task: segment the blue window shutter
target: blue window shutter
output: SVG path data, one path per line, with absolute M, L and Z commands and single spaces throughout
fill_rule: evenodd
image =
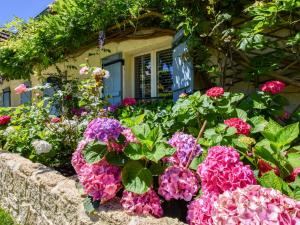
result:
M 27 91 L 29 92 L 22 93 L 21 96 L 21 104 L 30 103 L 31 101 L 32 95 L 31 91 Z M 29 88 L 31 87 L 30 82 L 24 82 L 24 83 L 28 89 Z
M 10 88 L 6 88 L 4 89 L 3 90 L 3 107 L 10 107 L 11 105 L 11 93 Z
M 56 92 L 60 89 L 59 84 L 60 86 L 60 80 L 56 77 L 48 77 L 47 80 L 47 84 L 48 82 L 51 86 L 51 87 L 44 90 L 43 96 L 46 97 L 52 97 L 55 93 Z M 60 102 L 53 102 L 50 108 L 50 115 L 60 116 L 60 111 L 61 107 L 59 103 Z M 45 101 L 45 107 L 48 103 L 48 101 Z
M 119 104 L 122 100 L 122 70 L 123 63 L 122 54 L 118 53 L 111 56 L 102 59 L 103 69 L 109 71 L 110 75 L 109 79 L 104 79 L 104 87 L 103 91 L 104 97 L 109 97 L 108 100 L 112 105 Z
M 193 92 L 194 74 L 193 64 L 191 59 L 187 58 L 188 52 L 188 47 L 186 41 L 182 42 L 181 41 L 183 37 L 183 30 L 180 30 L 175 36 L 173 43 L 174 48 L 173 49 L 173 100 L 176 101 L 181 93 L 191 93 Z

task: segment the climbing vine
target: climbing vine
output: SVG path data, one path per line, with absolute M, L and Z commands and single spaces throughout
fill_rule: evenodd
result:
M 97 39 L 100 31 L 105 32 L 111 26 L 119 25 L 119 29 L 125 29 L 129 26 L 141 26 L 139 19 L 142 14 L 153 12 L 162 14 L 159 26 L 166 26 L 176 29 L 183 29 L 187 38 L 190 50 L 197 73 L 202 74 L 205 86 L 209 86 L 213 83 L 218 82 L 223 86 L 227 86 L 244 78 L 258 86 L 261 76 L 267 76 L 285 81 L 287 83 L 300 87 L 300 83 L 297 80 L 297 71 L 300 67 L 299 59 L 300 45 L 300 0 L 271 0 L 267 1 L 239 0 L 208 0 L 204 1 L 192 0 L 165 0 L 161 1 L 155 0 L 107 0 L 59 0 L 49 7 L 48 12 L 27 23 L 16 19 L 5 29 L 19 31 L 14 33 L 8 41 L 0 43 L 0 72 L 3 77 L 11 79 L 25 78 L 34 72 L 38 72 L 66 58 L 66 56 L 81 48 L 85 44 L 93 42 Z

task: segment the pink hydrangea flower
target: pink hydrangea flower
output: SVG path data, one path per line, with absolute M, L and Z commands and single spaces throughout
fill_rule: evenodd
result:
M 0 125 L 6 125 L 11 121 L 11 117 L 7 115 L 2 115 L 4 116 L 0 116 Z
M 90 139 L 96 139 L 105 142 L 107 142 L 111 140 L 116 140 L 122 132 L 123 128 L 119 121 L 114 119 L 106 118 L 97 118 L 92 121 L 88 124 L 87 128 L 84 133 L 85 138 Z
M 242 224 L 253 225 L 260 224 L 273 225 L 277 224 L 284 225 L 295 225 L 300 224 L 300 202 L 298 202 L 285 196 L 278 191 L 270 188 L 266 188 L 256 185 L 250 185 L 244 188 L 239 188 L 232 192 L 228 191 L 219 196 L 217 201 L 214 204 L 214 208 L 212 216 L 213 224 Z
M 237 132 L 237 134 L 249 135 L 251 127 L 250 125 L 243 120 L 239 118 L 232 118 L 225 120 L 224 123 L 225 124 L 230 127 L 232 127 L 236 128 Z
M 122 132 L 122 133 L 125 137 L 127 142 L 130 143 L 137 143 L 139 142 L 137 138 L 135 136 L 130 128 L 125 128 Z
M 270 81 L 263 84 L 260 88 L 261 91 L 266 92 L 273 94 L 275 94 L 279 93 L 283 91 L 286 85 L 282 82 L 280 81 L 276 81 L 277 80 L 273 81 Z
M 193 150 L 195 145 L 196 143 L 196 139 L 191 135 L 185 134 L 181 132 L 176 132 L 168 142 L 173 148 L 176 148 L 176 151 L 173 156 L 165 158 L 164 161 L 171 163 L 174 165 L 181 166 L 185 167 L 188 162 L 189 158 L 194 159 L 194 158 L 199 156 L 202 152 L 202 150 L 199 144 L 197 144 L 195 149 L 194 152 Z M 193 151 L 193 155 L 192 152 L 192 150 Z
M 216 146 L 209 149 L 207 157 L 203 163 L 198 167 L 197 172 L 201 180 L 202 188 L 202 192 L 205 194 L 214 194 L 218 195 L 228 190 L 232 191 L 240 187 L 242 188 L 250 184 L 256 184 L 256 180 L 254 174 L 249 165 L 244 165 L 239 159 L 239 154 L 235 149 L 231 147 Z
M 160 200 L 158 196 L 154 190 L 150 189 L 149 191 L 144 194 L 140 195 L 132 192 L 124 191 L 123 194 L 121 201 L 120 201 L 123 208 L 128 214 L 139 215 L 144 215 L 146 216 L 151 215 L 158 218 L 162 217 L 163 213 L 163 209 L 162 209 Z
M 94 199 L 92 200 L 100 200 L 101 204 L 115 197 L 117 192 L 119 191 L 122 186 L 121 183 L 121 169 L 116 166 L 110 165 L 104 160 L 101 161 L 94 164 L 87 164 L 81 167 L 79 177 L 78 177 L 80 182 L 83 186 L 86 193 Z
M 125 98 L 124 100 L 123 98 L 122 105 L 125 106 L 131 106 L 136 105 L 137 101 L 136 103 L 136 99 L 132 98 Z
M 162 196 L 167 200 L 175 199 L 177 200 L 181 199 L 186 201 L 190 201 L 195 194 L 196 194 L 199 189 L 199 182 L 197 177 L 195 173 L 190 170 L 183 167 L 173 166 L 168 168 L 167 168 L 163 174 L 159 177 L 159 186 L 158 193 Z
M 81 173 L 81 169 L 87 164 L 82 154 L 82 152 L 87 144 L 88 144 L 88 141 L 84 140 L 80 141 L 75 152 L 73 153 L 71 163 L 77 174 L 80 175 Z
M 187 222 L 191 225 L 209 225 L 213 224 L 212 218 L 213 208 L 213 203 L 217 200 L 217 196 L 215 195 L 202 195 L 201 197 L 191 202 L 188 206 L 187 218 Z
M 80 75 L 87 75 L 89 71 L 89 67 L 85 66 L 83 66 L 80 70 L 80 72 L 79 70 Z
M 206 95 L 210 97 L 217 98 L 221 96 L 223 96 L 224 92 L 224 89 L 221 87 L 214 87 L 210 88 L 210 89 L 206 91 Z
M 16 95 L 17 94 L 21 94 L 27 91 L 28 90 L 25 84 L 21 84 L 15 88 Z

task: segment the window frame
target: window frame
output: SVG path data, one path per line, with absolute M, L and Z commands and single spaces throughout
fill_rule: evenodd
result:
M 135 92 L 136 94 L 135 75 L 136 74 L 135 67 L 135 58 L 141 56 L 145 55 L 150 54 L 151 66 L 151 98 L 154 98 L 159 97 L 158 94 L 158 88 L 157 81 L 158 83 L 157 64 L 157 54 L 158 52 L 170 49 L 172 50 L 172 46 L 165 46 L 163 47 L 154 49 L 146 51 L 140 52 L 137 54 L 132 55 L 132 68 L 133 80 L 132 78 L 133 85 L 134 91 L 133 89 L 134 96 L 136 99 Z

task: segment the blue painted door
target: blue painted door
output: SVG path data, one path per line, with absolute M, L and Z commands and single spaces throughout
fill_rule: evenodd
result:
M 182 42 L 181 41 L 183 37 L 183 32 L 181 29 L 175 36 L 173 44 L 174 45 L 173 54 L 173 97 L 174 101 L 176 101 L 181 93 L 192 93 L 193 91 L 194 73 L 192 60 L 187 57 L 188 50 L 188 47 L 186 41 Z
M 31 102 L 31 98 L 32 96 L 31 91 L 27 91 L 27 92 L 21 94 L 21 104 L 29 103 Z M 29 87 L 30 89 L 31 84 L 30 86 L 30 82 L 24 82 L 24 83 L 28 89 Z
M 102 59 L 103 68 L 108 71 L 109 71 L 110 75 L 109 79 L 104 79 L 104 87 L 103 91 L 104 97 L 107 97 L 109 102 L 114 105 L 119 104 L 122 100 L 122 68 L 123 64 L 122 55 L 123 54 L 119 53 Z

